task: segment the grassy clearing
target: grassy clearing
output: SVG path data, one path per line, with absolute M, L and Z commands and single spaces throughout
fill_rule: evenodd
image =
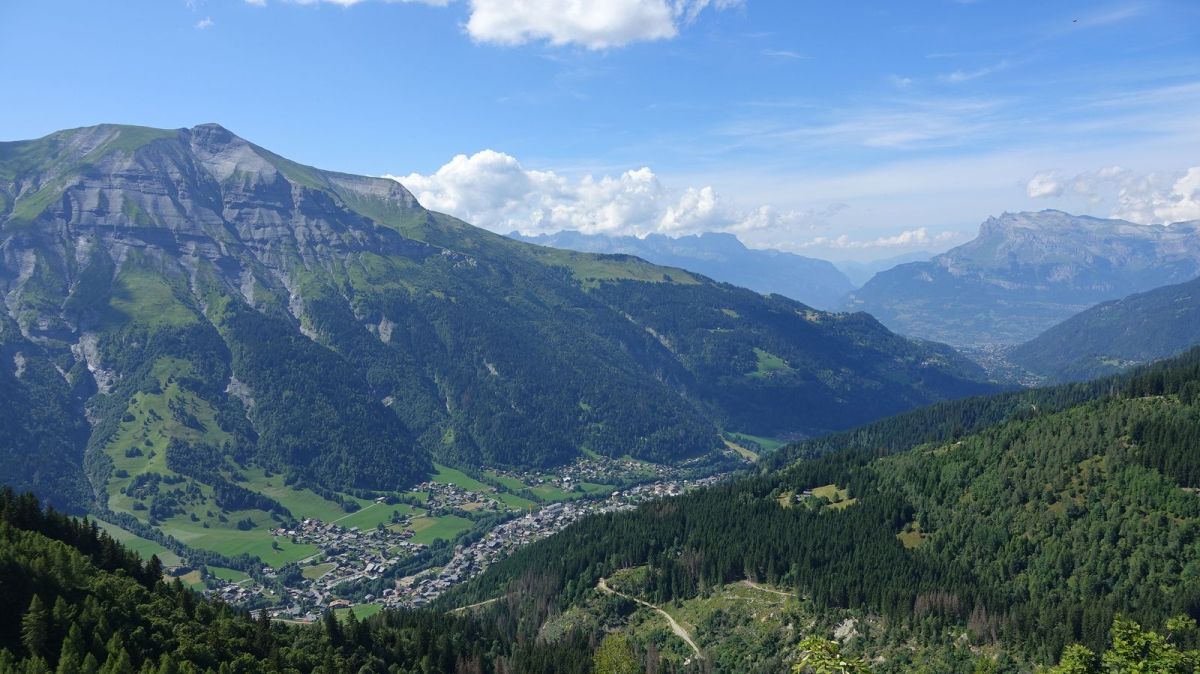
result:
M 783 358 L 755 346 L 754 351 L 757 359 L 755 371 L 751 372 L 747 376 L 755 378 L 765 378 L 778 373 L 783 373 L 790 372 L 791 368 Z
M 204 583 L 198 570 L 195 570 L 178 577 L 183 584 L 193 589 L 199 589 L 203 587 Z
M 450 484 L 470 491 L 474 491 L 485 494 L 494 492 L 493 488 L 467 475 L 461 471 L 436 463 L 434 465 L 436 472 L 432 477 L 431 481 L 443 484 Z
M 432 517 L 424 516 L 413 518 L 410 526 L 416 533 L 410 540 L 415 543 L 430 544 L 437 539 L 452 540 L 458 534 L 469 529 L 471 525 L 471 521 L 455 515 L 442 515 L 444 516 Z
M 172 437 L 187 442 L 220 446 L 232 438 L 220 428 L 216 420 L 217 412 L 208 402 L 181 388 L 175 379 L 190 375 L 191 363 L 178 359 L 164 357 L 155 362 L 154 373 L 160 384 L 161 393 L 138 392 L 130 399 L 118 431 L 104 450 L 113 463 L 113 472 L 106 485 L 111 510 L 130 513 L 144 520 L 145 513 L 134 510 L 134 499 L 120 492 L 140 474 L 154 471 L 168 477 L 175 474 L 166 467 L 166 449 Z M 191 417 L 191 425 L 186 424 L 171 406 Z
M 364 530 L 374 528 L 380 524 L 388 525 L 392 522 L 393 513 L 397 512 L 403 515 L 412 515 L 418 513 L 416 509 L 404 504 L 396 504 L 392 505 L 375 503 L 371 503 L 355 513 L 343 516 L 336 524 L 346 528 L 358 528 Z
M 495 480 L 509 489 L 514 490 L 526 489 L 527 485 L 521 481 L 510 476 L 502 475 L 493 471 L 485 471 L 485 474 L 490 478 Z
M 814 488 L 810 491 L 813 497 L 827 500 L 829 503 L 826 507 L 836 510 L 840 510 L 849 507 L 858 501 L 854 498 L 850 498 L 848 489 L 839 487 L 835 483 Z
M 593 495 L 601 495 L 612 492 L 614 488 L 614 485 L 585 482 L 579 482 L 579 486 L 586 494 Z
M 302 568 L 302 573 L 303 577 L 310 580 L 314 580 L 321 577 L 326 573 L 333 569 L 336 565 L 332 563 L 325 563 L 312 566 L 306 566 Z
M 268 478 L 264 469 L 256 467 L 240 471 L 248 480 L 239 484 L 246 488 L 274 499 L 287 508 L 297 519 L 312 518 L 327 522 L 335 520 L 348 514 L 338 503 L 326 499 L 308 489 L 296 489 L 283 483 L 285 478 L 277 473 Z
M 741 443 L 750 442 L 757 444 L 765 451 L 772 451 L 788 443 L 783 441 L 767 437 L 753 435 L 745 433 L 730 432 L 725 434 L 737 442 Z
M 155 542 L 138 536 L 117 526 L 101 520 L 93 520 L 105 531 L 116 540 L 135 552 L 144 559 L 149 559 L 152 555 L 157 555 L 160 561 L 167 567 L 180 565 L 182 561 L 179 556 Z
M 527 510 L 535 506 L 534 502 L 511 493 L 497 493 L 494 497 L 507 506 L 519 510 Z
M 577 492 L 569 492 L 555 486 L 546 484 L 548 485 L 540 485 L 532 488 L 531 491 L 543 499 L 549 501 L 566 501 L 581 498 L 584 494 Z
M 922 531 L 918 523 L 914 522 L 905 526 L 905 529 L 896 535 L 897 539 L 908 549 L 915 549 L 923 546 L 930 535 Z
M 750 461 L 756 461 L 758 458 L 758 454 L 751 450 L 724 437 L 723 441 L 728 448 L 733 450 L 743 457 Z
M 249 575 L 241 571 L 218 566 L 208 566 L 208 571 L 213 575 L 220 579 L 235 583 L 237 583 L 250 579 Z
M 379 613 L 384 609 L 383 605 L 371 603 L 373 604 L 366 604 L 356 605 L 349 608 L 335 609 L 335 615 L 338 619 L 342 620 L 346 619 L 351 611 L 359 621 Z
M 272 523 L 267 513 L 259 511 L 237 511 L 227 515 L 228 523 L 210 523 L 209 528 L 204 528 L 202 523 L 192 522 L 186 516 L 178 516 L 160 524 L 161 530 L 190 546 L 214 551 L 232 558 L 244 553 L 260 557 L 265 563 L 277 568 L 287 563 L 301 560 L 317 553 L 317 547 L 309 544 L 293 544 L 286 538 L 272 536 L 266 531 L 267 523 Z M 243 531 L 236 528 L 233 523 L 245 517 L 251 517 L 258 525 L 253 529 Z
M 114 281 L 110 306 L 115 313 L 111 318 L 121 317 L 127 320 L 148 326 L 185 326 L 197 322 L 199 317 L 196 311 L 178 298 L 184 295 L 183 290 L 172 286 L 171 280 L 147 267 L 127 264 Z

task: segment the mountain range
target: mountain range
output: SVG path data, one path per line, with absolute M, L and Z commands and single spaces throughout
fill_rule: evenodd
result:
M 527 236 L 515 232 L 508 235 L 512 238 L 545 246 L 587 252 L 634 255 L 653 263 L 683 268 L 703 274 L 719 281 L 747 288 L 766 294 L 779 294 L 817 308 L 836 309 L 854 286 L 844 273 L 830 262 L 775 250 L 747 248 L 734 234 L 713 232 L 677 237 L 653 233 L 643 238 L 631 236 L 612 236 L 565 230 L 556 233 Z
M 196 499 L 234 496 L 239 467 L 252 464 L 287 475 L 289 481 L 340 489 L 394 489 L 428 475 L 431 459 L 463 465 L 536 467 L 569 461 L 585 452 L 669 462 L 720 448 L 719 429 L 779 437 L 843 428 L 937 400 L 991 391 L 978 368 L 947 347 L 896 336 L 868 315 L 824 313 L 782 296 L 769 297 L 633 257 L 570 252 L 518 242 L 425 209 L 396 181 L 323 171 L 288 160 L 212 124 L 174 131 L 103 124 L 0 145 L 0 349 L 7 367 L 0 368 L 0 454 L 14 486 L 36 489 L 60 507 L 112 507 L 149 522 L 179 511 L 164 496 L 162 513 L 133 513 L 129 494 L 157 479 L 184 480 Z
M 1200 221 L 1184 222 L 1167 225 L 1140 225 L 1122 220 L 1077 216 L 1050 210 L 1033 213 L 1008 213 L 985 220 L 976 239 L 926 261 L 903 264 L 878 274 L 849 297 L 846 308 L 868 312 L 899 333 L 965 346 L 1021 343 L 1094 304 L 1170 284 L 1188 281 L 1200 274 Z

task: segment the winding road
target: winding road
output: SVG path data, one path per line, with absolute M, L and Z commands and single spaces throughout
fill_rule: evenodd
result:
M 598 588 L 607 593 L 623 597 L 657 612 L 666 618 L 673 632 L 683 640 L 694 652 L 697 659 L 706 659 L 688 631 L 684 628 L 668 613 L 664 610 L 656 606 L 638 598 L 623 593 L 613 589 L 608 586 L 606 579 L 601 578 L 598 584 Z

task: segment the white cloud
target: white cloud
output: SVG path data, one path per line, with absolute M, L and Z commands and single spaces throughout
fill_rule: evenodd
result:
M 1156 209 L 1155 214 L 1165 221 L 1183 221 L 1200 219 L 1200 167 L 1193 167 L 1173 185 L 1172 189 L 1165 202 Z
M 1192 167 L 1183 172 L 1137 172 L 1121 166 L 1113 165 L 1098 170 L 1082 172 L 1070 178 L 1051 171 L 1038 172 L 1027 184 L 1027 195 L 1032 198 L 1063 197 L 1081 198 L 1091 207 L 1108 207 L 1110 216 L 1141 223 L 1166 223 L 1200 219 L 1200 167 Z
M 502 233 L 516 230 L 531 234 L 569 229 L 590 233 L 643 236 L 650 233 L 681 235 L 709 231 L 767 234 L 780 239 L 792 238 L 797 231 L 808 235 L 845 206 L 840 204 L 814 211 L 780 211 L 768 205 L 745 209 L 726 200 L 711 186 L 668 189 L 651 169 L 644 167 L 627 171 L 615 176 L 587 176 L 573 180 L 554 172 L 525 169 L 515 157 L 488 149 L 471 156 L 459 155 L 430 175 L 385 176 L 403 183 L 425 207 L 452 214 L 474 224 Z
M 206 17 L 197 22 L 194 27 L 199 30 L 204 30 L 209 28 L 214 25 L 214 21 L 210 17 Z
M 1114 211 L 1114 216 L 1145 223 L 1168 223 L 1200 219 L 1200 167 L 1191 167 L 1181 176 L 1150 173 L 1145 175 L 1122 174 L 1117 197 L 1118 208 Z
M 465 26 L 467 33 L 479 42 L 512 46 L 541 41 L 557 46 L 580 45 L 589 49 L 603 49 L 623 46 L 633 42 L 661 40 L 675 37 L 681 27 L 695 20 L 702 11 L 709 8 L 721 10 L 741 5 L 744 0 L 469 0 L 470 14 Z M 312 5 L 325 3 L 348 7 L 372 0 L 280 0 L 295 4 Z M 373 0 L 389 3 L 417 3 L 435 6 L 447 6 L 456 0 Z M 250 4 L 263 6 L 268 0 L 244 0 Z
M 1056 173 L 1052 171 L 1045 171 L 1035 174 L 1028 182 L 1026 188 L 1027 196 L 1031 198 L 1038 198 L 1052 196 L 1058 196 L 1062 194 L 1064 188 Z
M 471 0 L 471 14 L 466 26 L 468 33 L 477 41 L 507 45 L 516 45 L 543 40 L 555 45 L 579 44 L 589 49 L 602 49 L 622 46 L 633 42 L 666 39 L 677 36 L 680 25 L 694 20 L 707 6 L 723 9 L 740 4 L 741 0 L 526 0 L 522 2 L 507 0 Z

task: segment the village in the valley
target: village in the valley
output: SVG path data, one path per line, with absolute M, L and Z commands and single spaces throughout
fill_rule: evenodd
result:
M 429 543 L 415 542 L 411 516 L 394 512 L 390 524 L 363 529 L 307 518 L 271 530 L 273 535 L 317 547 L 320 552 L 299 563 L 301 574 L 264 566 L 257 578 L 229 581 L 208 575 L 205 593 L 230 603 L 266 610 L 273 618 L 296 621 L 317 621 L 326 610 L 363 606 L 372 608 L 418 607 L 429 603 L 451 588 L 469 580 L 522 547 L 557 532 L 586 516 L 632 509 L 645 502 L 677 495 L 722 480 L 727 473 L 688 479 L 675 467 L 608 459 L 582 459 L 546 478 L 534 478 L 547 486 L 578 494 L 577 498 L 535 504 L 523 512 L 506 505 L 501 499 L 453 483 L 427 482 L 414 488 L 429 495 L 423 507 L 446 512 L 495 512 L 497 524 L 474 541 L 456 543 L 444 564 L 422 568 L 398 578 L 395 569 L 432 550 Z M 577 484 L 611 480 L 615 472 L 636 470 L 642 482 L 600 493 L 579 492 Z M 531 480 L 529 476 L 510 474 L 508 478 Z M 382 498 L 377 505 L 387 507 Z

